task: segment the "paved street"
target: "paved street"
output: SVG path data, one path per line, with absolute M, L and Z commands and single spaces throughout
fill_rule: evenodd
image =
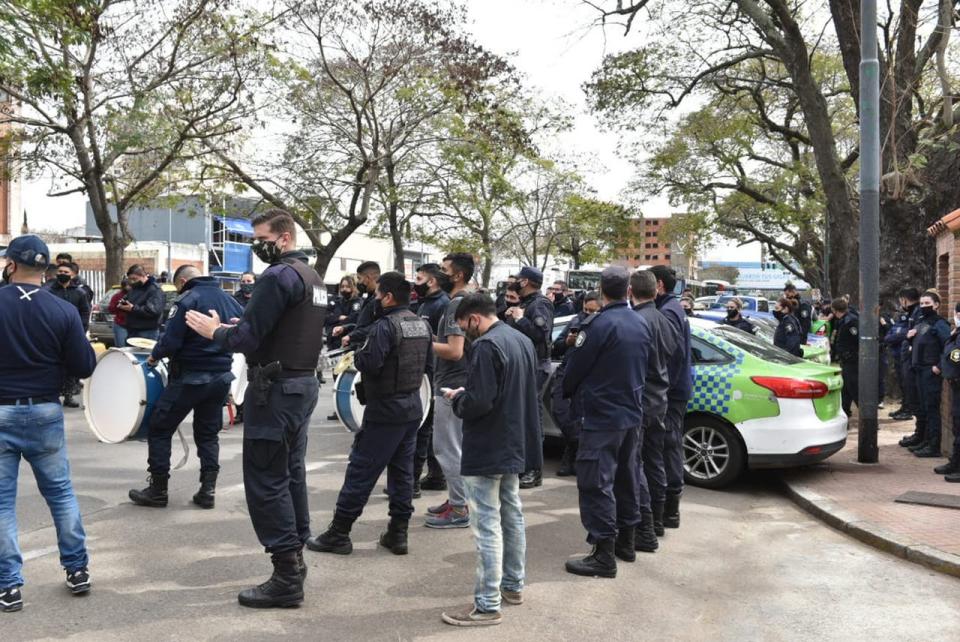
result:
M 223 435 L 222 474 L 216 511 L 202 511 L 189 504 L 198 477 L 195 457 L 171 479 L 171 506 L 164 510 L 138 508 L 127 502 L 127 489 L 143 484 L 146 447 L 143 443 L 99 444 L 87 430 L 80 411 L 69 411 L 68 430 L 75 482 L 83 509 L 91 549 L 94 590 L 85 598 L 72 598 L 63 587 L 49 515 L 27 467 L 22 467 L 19 510 L 22 547 L 27 558 L 24 611 L 0 616 L 3 640 L 65 638 L 106 640 L 191 639 L 354 639 L 375 640 L 424 638 L 521 639 L 695 639 L 746 640 L 955 639 L 960 626 L 960 582 L 861 545 L 801 512 L 775 489 L 775 476 L 753 476 L 726 493 L 690 489 L 685 498 L 682 530 L 669 532 L 658 554 L 641 556 L 637 564 L 621 564 L 617 580 L 577 578 L 563 572 L 563 561 L 571 554 L 586 551 L 578 516 L 575 482 L 554 478 L 555 456 L 543 488 L 524 494 L 529 550 L 527 604 L 505 608 L 502 626 L 482 633 L 455 629 L 440 622 L 441 610 L 470 602 L 474 567 L 473 546 L 469 530 L 433 531 L 422 527 L 422 516 L 411 524 L 411 554 L 403 559 L 376 549 L 376 537 L 386 524 L 386 502 L 377 495 L 354 530 L 355 553 L 346 557 L 306 553 L 310 570 L 304 607 L 290 610 L 254 611 L 237 606 L 236 591 L 267 578 L 270 563 L 259 548 L 246 514 L 240 468 L 241 431 L 232 428 Z M 308 461 L 315 532 L 329 521 L 343 473 L 350 436 L 324 418 L 330 411 L 328 386 L 313 421 Z M 419 513 L 441 496 L 429 492 L 416 503 Z

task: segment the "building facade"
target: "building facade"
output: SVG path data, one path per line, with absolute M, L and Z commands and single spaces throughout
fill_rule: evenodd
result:
M 618 247 L 615 252 L 616 262 L 621 265 L 632 268 L 661 265 L 670 266 L 672 262 L 672 253 L 670 244 L 661 238 L 661 234 L 669 218 L 664 218 L 643 217 L 632 221 L 634 242 L 628 247 Z
M 19 230 L 19 220 L 16 213 L 20 210 L 20 178 L 14 175 L 8 160 L 0 154 L 0 243 L 6 244 L 12 236 L 16 236 Z M 0 114 L 12 112 L 17 107 L 4 92 L 0 91 Z M 3 140 L 10 130 L 10 125 L 0 124 L 0 150 L 4 148 Z

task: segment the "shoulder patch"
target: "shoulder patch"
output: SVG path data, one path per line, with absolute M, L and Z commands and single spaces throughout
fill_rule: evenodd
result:
M 168 314 L 168 320 L 174 318 L 178 310 L 178 305 L 175 304 L 171 306 L 171 307 Z
M 546 320 L 543 316 L 539 316 L 534 318 L 534 323 L 537 327 L 542 328 L 546 326 Z
M 362 303 L 358 300 L 352 304 L 352 311 L 356 312 L 356 311 L 360 310 Z
M 850 329 L 850 334 L 855 336 L 858 335 L 858 330 L 857 326 L 852 326 Z
M 956 363 L 960 363 L 960 349 L 955 349 L 950 352 L 949 358 L 952 362 Z
M 585 342 L 587 338 L 586 332 L 581 329 L 577 336 L 575 343 L 575 347 L 581 347 Z

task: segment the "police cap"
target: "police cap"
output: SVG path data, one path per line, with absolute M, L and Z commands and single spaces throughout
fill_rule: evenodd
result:
M 520 279 L 526 279 L 538 285 L 543 284 L 543 276 L 542 271 L 537 268 L 529 266 L 524 266 L 521 270 L 517 278 Z

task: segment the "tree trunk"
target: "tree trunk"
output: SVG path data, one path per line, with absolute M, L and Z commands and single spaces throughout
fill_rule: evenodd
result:
M 394 269 L 403 274 L 405 269 L 403 234 L 398 218 L 399 206 L 395 178 L 395 167 L 389 155 L 385 161 L 384 169 L 387 182 L 387 215 L 394 256 Z

